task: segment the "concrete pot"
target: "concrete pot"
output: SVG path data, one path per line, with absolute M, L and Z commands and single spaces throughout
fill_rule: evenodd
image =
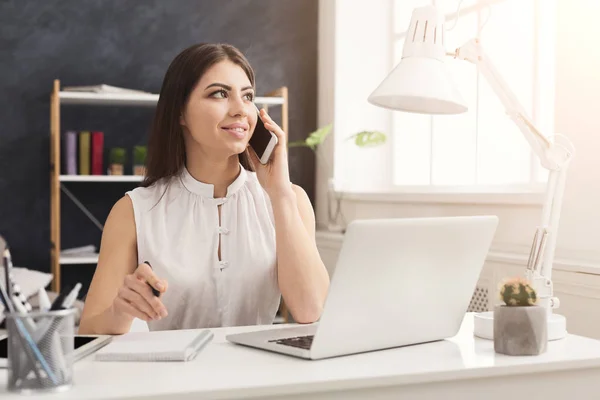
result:
M 494 312 L 494 348 L 497 353 L 516 356 L 537 355 L 544 353 L 547 349 L 548 336 L 547 335 L 547 312 L 545 308 L 538 306 L 512 306 L 500 305 L 495 307 Z

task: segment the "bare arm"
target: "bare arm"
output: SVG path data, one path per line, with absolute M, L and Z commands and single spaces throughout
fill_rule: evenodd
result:
M 320 317 L 329 287 L 329 278 L 328 273 L 320 257 L 315 240 L 315 220 L 313 208 L 308 197 L 302 188 L 292 184 L 292 191 L 282 193 L 271 198 L 275 218 L 279 285 L 283 298 L 295 321 L 299 323 L 311 323 L 317 321 Z
M 120 334 L 129 332 L 134 316 L 147 321 L 157 318 L 162 304 L 158 298 L 154 298 L 149 287 L 138 275 L 145 274 L 151 279 L 152 274 L 149 267 L 139 270 L 137 260 L 136 229 L 132 202 L 128 196 L 124 196 L 113 207 L 108 217 L 103 231 L 98 263 L 86 299 L 79 329 L 79 334 Z M 166 290 L 166 281 L 164 286 L 162 291 Z

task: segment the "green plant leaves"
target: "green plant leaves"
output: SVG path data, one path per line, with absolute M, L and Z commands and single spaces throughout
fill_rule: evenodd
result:
M 314 151 L 321 144 L 322 144 L 331 131 L 333 124 L 329 124 L 324 126 L 309 134 L 305 140 L 294 141 L 288 143 L 288 147 L 307 147 Z M 387 139 L 386 134 L 378 131 L 362 131 L 349 137 L 348 140 L 353 140 L 358 147 L 373 147 L 385 143 Z
M 332 128 L 332 124 L 327 124 L 329 125 L 324 126 L 309 134 L 309 135 L 305 140 L 301 141 L 296 141 L 288 143 L 288 147 L 298 147 L 302 146 L 312 148 L 310 149 L 314 151 L 318 145 L 322 143 L 330 132 Z
M 379 145 L 385 143 L 387 137 L 384 133 L 377 131 L 362 131 L 358 133 L 349 137 L 348 140 L 354 140 L 355 144 L 359 147 L 371 147 Z

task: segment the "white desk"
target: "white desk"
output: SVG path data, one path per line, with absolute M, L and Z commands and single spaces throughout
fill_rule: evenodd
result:
M 214 329 L 215 339 L 194 361 L 186 363 L 138 363 L 96 362 L 91 356 L 77 363 L 75 369 L 75 386 L 68 392 L 35 397 L 45 399 L 145 399 L 250 398 L 337 399 L 498 399 L 515 398 L 548 399 L 600 399 L 600 341 L 572 335 L 563 340 L 549 343 L 548 353 L 535 357 L 511 357 L 494 354 L 492 342 L 474 338 L 472 334 L 472 315 L 468 314 L 458 335 L 452 339 L 426 344 L 318 361 L 310 361 L 230 344 L 223 339 L 227 333 L 251 329 L 262 329 L 271 327 L 231 328 Z M 22 399 L 28 397 L 6 393 L 6 370 L 0 371 L 0 399 Z

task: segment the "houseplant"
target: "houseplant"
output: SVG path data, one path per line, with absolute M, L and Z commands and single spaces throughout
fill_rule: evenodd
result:
M 145 175 L 145 166 L 147 150 L 146 146 L 134 146 L 133 151 L 133 174 L 136 175 L 141 175 L 141 176 Z
M 499 294 L 504 304 L 497 305 L 494 310 L 494 348 L 496 353 L 519 356 L 528 355 L 538 355 L 545 352 L 547 348 L 547 310 L 537 305 L 537 293 L 526 279 L 520 278 L 513 278 L 505 281 L 501 284 Z
M 327 229 L 330 231 L 339 231 L 343 232 L 346 224 L 341 208 L 343 193 L 335 191 L 335 183 L 333 177 L 328 180 L 328 194 L 327 208 L 328 220 Z M 318 147 L 325 141 L 332 129 L 332 124 L 328 124 L 310 133 L 304 140 L 289 142 L 287 147 L 306 147 L 313 151 L 318 158 L 319 154 Z M 355 145 L 361 148 L 371 147 L 380 145 L 386 142 L 387 137 L 384 133 L 377 131 L 361 131 L 348 137 L 347 140 L 353 141 Z M 330 165 L 326 157 L 321 156 L 321 160 L 326 166 L 328 171 L 331 171 Z
M 108 175 L 123 175 L 125 162 L 126 162 L 126 152 L 125 148 L 116 147 L 111 149 L 109 155 L 109 168 Z

